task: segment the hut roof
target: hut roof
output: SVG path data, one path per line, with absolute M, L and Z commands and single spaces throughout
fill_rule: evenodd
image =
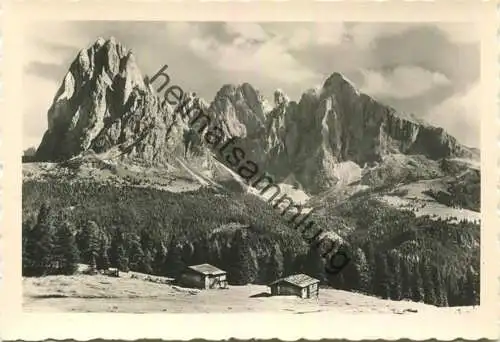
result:
M 204 264 L 189 266 L 188 265 L 188 269 L 205 275 L 219 275 L 226 274 L 226 272 L 212 265 L 208 264 Z
M 319 280 L 309 276 L 305 274 L 296 274 L 287 277 L 276 280 L 269 284 L 269 286 L 271 286 L 281 282 L 285 282 L 299 287 L 305 287 L 320 282 Z

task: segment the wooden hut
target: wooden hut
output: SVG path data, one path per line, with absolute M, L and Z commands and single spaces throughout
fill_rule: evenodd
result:
M 114 277 L 119 277 L 119 272 L 118 268 L 109 268 L 103 272 L 105 273 L 103 274 Z
M 318 297 L 319 293 L 319 285 L 320 281 L 307 275 L 303 274 L 297 274 L 282 278 L 274 281 L 268 285 L 271 290 L 271 295 L 294 295 L 298 296 L 302 298 L 307 298 Z
M 221 270 L 216 267 L 209 264 L 199 264 L 201 265 L 188 266 L 180 275 L 177 280 L 178 283 L 183 286 L 203 289 L 228 288 L 227 276 L 227 272 Z

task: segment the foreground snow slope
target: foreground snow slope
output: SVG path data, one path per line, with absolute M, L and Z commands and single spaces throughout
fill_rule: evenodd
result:
M 316 312 L 359 313 L 409 314 L 439 311 L 460 310 L 455 308 L 440 308 L 420 303 L 385 300 L 356 293 L 332 289 L 321 289 L 319 299 L 303 299 L 293 296 L 268 297 L 269 289 L 262 285 L 232 286 L 226 290 L 200 290 L 183 288 L 173 285 L 148 281 L 138 278 L 131 278 L 129 274 L 119 278 L 103 276 L 73 275 L 75 276 L 49 276 L 41 278 L 27 278 L 23 279 L 24 299 L 24 309 L 31 312 L 47 311 L 64 312 L 72 311 L 79 312 L 111 312 L 134 313 L 159 312 L 180 313 L 239 312 L 311 313 Z M 168 282 L 168 279 L 154 277 L 163 282 Z

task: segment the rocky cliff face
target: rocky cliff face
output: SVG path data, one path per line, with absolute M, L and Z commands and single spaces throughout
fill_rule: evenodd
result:
M 106 41 L 100 37 L 93 46 L 80 52 L 72 64 L 61 85 L 48 112 L 48 129 L 37 152 L 37 156 L 42 159 L 66 159 L 91 147 L 97 137 L 105 127 L 109 129 L 109 141 L 118 142 L 121 133 L 114 124 L 113 128 L 110 123 L 122 116 L 124 111 L 134 111 L 133 107 L 136 103 L 137 93 L 144 92 L 146 88 L 139 71 L 136 66 L 133 55 L 124 48 L 113 39 Z
M 261 136 L 264 132 L 265 113 L 269 107 L 261 95 L 247 82 L 239 86 L 231 85 L 224 85 L 218 92 L 210 107 L 210 111 L 214 112 L 221 122 L 229 135 L 233 136 L 248 137 Z
M 164 101 L 162 102 L 146 84 L 136 64 L 134 54 L 112 38 L 106 41 L 100 37 L 90 48 L 81 51 L 73 62 L 60 87 L 48 112 L 48 129 L 36 153 L 37 158 L 41 160 L 65 160 L 89 149 L 99 153 L 115 148 L 119 154 L 151 162 L 165 160 L 169 155 L 182 153 L 183 143 L 183 124 L 175 114 L 173 109 Z
M 298 103 L 278 100 L 275 109 L 268 115 L 267 148 L 272 159 L 269 163 L 275 174 L 285 178 L 291 173 L 304 186 L 314 192 L 323 190 L 337 183 L 338 179 L 338 163 L 353 162 L 362 167 L 383 161 L 385 156 L 393 154 L 419 154 L 431 159 L 438 159 L 453 156 L 472 157 L 472 152 L 458 143 L 455 138 L 447 134 L 443 129 L 429 126 L 380 103 L 368 96 L 359 92 L 351 83 L 340 74 L 334 73 L 326 80 L 321 89 L 306 91 Z M 276 99 L 287 98 L 283 94 L 277 93 Z
M 347 165 L 360 169 L 367 165 L 383 162 L 385 156 L 393 154 L 417 154 L 433 159 L 457 156 L 469 157 L 473 154 L 440 128 L 431 127 L 380 103 L 359 91 L 340 74 L 334 73 L 324 83 L 321 89 L 305 91 L 299 102 L 291 101 L 280 89 L 274 93 L 274 106 L 270 106 L 250 84 L 224 85 L 209 105 L 195 96 L 188 96 L 186 100 L 190 104 L 197 102 L 213 120 L 212 124 L 220 127 L 226 137 L 240 136 L 239 146 L 246 150 L 248 158 L 258 163 L 278 180 L 292 179 L 313 194 L 333 186 L 343 179 Z M 189 123 L 180 108 L 173 108 L 153 90 L 153 86 L 145 82 L 136 64 L 133 54 L 113 39 L 105 40 L 100 38 L 90 47 L 81 51 L 73 62 L 60 87 L 48 112 L 48 129 L 36 153 L 38 160 L 65 160 L 90 149 L 98 153 L 116 152 L 121 158 L 140 160 L 148 163 L 167 164 L 173 158 L 190 158 L 210 169 L 211 151 L 202 143 L 203 139 Z

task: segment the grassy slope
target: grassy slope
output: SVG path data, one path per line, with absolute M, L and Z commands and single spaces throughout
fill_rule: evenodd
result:
M 144 312 L 195 313 L 222 312 L 259 312 L 264 311 L 288 313 L 303 313 L 324 311 L 350 313 L 410 313 L 409 309 L 421 311 L 438 310 L 433 306 L 405 301 L 391 301 L 340 290 L 328 289 L 321 289 L 319 299 L 303 299 L 293 296 L 267 297 L 262 293 L 269 293 L 269 287 L 261 285 L 232 286 L 227 290 L 213 290 L 203 291 L 142 280 L 140 276 L 135 279 L 126 274 L 122 274 L 122 278 L 116 278 L 99 275 L 49 276 L 41 278 L 27 278 L 23 279 L 24 297 L 24 309 L 33 312 L 39 311 L 114 312 L 133 313 Z

